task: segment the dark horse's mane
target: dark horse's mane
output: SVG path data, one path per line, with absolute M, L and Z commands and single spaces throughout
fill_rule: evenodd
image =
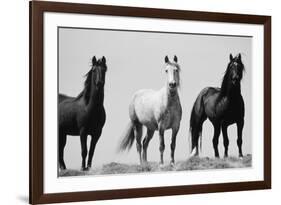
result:
M 238 59 L 238 57 L 235 57 L 233 61 L 230 62 L 228 64 L 226 71 L 225 71 L 223 79 L 221 85 L 220 94 L 221 98 L 222 96 L 226 96 L 228 91 L 229 81 L 229 77 L 231 69 L 231 64 L 235 61 L 242 65 L 241 68 L 242 69 L 241 72 L 243 73 L 245 69 L 243 64 L 241 60 Z M 239 89 L 240 92 L 240 83 L 237 88 Z M 242 78 L 242 73 L 241 76 Z
M 86 79 L 84 83 L 84 88 L 77 97 L 76 99 L 81 99 L 79 98 L 84 97 L 86 104 L 88 104 L 90 98 L 91 84 L 92 77 L 93 73 L 91 68 L 90 72 L 89 70 L 88 73 L 85 75 Z

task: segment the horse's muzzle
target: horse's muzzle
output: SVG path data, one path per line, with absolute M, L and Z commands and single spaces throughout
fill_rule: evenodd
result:
M 173 89 L 176 88 L 177 85 L 176 82 L 171 82 L 170 84 L 169 82 L 169 87 Z

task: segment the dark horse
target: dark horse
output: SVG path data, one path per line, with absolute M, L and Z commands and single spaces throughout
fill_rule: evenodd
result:
M 66 169 L 66 166 L 64 162 L 64 148 L 66 144 L 66 139 L 67 135 L 71 135 L 75 136 L 80 135 L 81 148 L 82 162 L 82 170 L 85 171 L 91 168 L 93 156 L 96 144 L 100 137 L 102 132 L 102 129 L 105 123 L 106 117 L 105 110 L 103 105 L 104 97 L 104 88 L 106 69 L 107 71 L 106 60 L 104 56 L 102 59 L 96 60 L 95 55 L 92 59 L 92 67 L 90 71 L 86 74 L 86 78 L 83 91 L 75 98 L 59 94 L 59 165 L 61 169 Z M 88 153 L 87 146 L 87 136 L 91 134 L 91 140 L 89 153 L 87 167 L 86 166 L 86 158 Z
M 225 149 L 224 156 L 227 157 L 228 155 L 228 149 L 229 141 L 227 131 L 228 126 L 234 123 L 238 124 L 237 125 L 237 132 L 238 134 L 237 143 L 239 150 L 239 157 L 243 157 L 242 150 L 242 132 L 244 124 L 244 103 L 243 98 L 241 94 L 241 89 L 240 82 L 243 76 L 244 66 L 241 59 L 241 54 L 234 57 L 230 53 L 230 61 L 228 65 L 220 88 L 208 87 L 202 90 L 198 96 L 193 106 L 190 121 L 190 128 L 192 143 L 192 155 L 198 155 L 198 140 L 202 133 L 202 128 L 204 121 L 208 118 L 212 123 L 214 127 L 213 146 L 215 154 L 215 157 L 219 157 L 218 146 L 218 141 L 221 130 L 223 135 L 223 141 Z M 195 147 L 196 149 L 194 153 Z

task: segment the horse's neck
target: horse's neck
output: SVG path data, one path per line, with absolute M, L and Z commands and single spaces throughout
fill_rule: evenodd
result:
M 92 111 L 96 108 L 98 108 L 103 105 L 104 97 L 104 88 L 102 87 L 103 88 L 92 87 L 91 90 L 89 99 L 89 103 L 87 105 L 87 109 L 88 111 Z
M 239 83 L 239 86 L 233 88 L 227 89 L 226 88 L 224 92 L 221 91 L 220 96 L 220 98 L 227 97 L 228 99 L 228 100 L 232 101 L 236 99 L 237 99 L 237 97 L 241 95 L 241 87 Z
M 170 90 L 168 87 L 169 86 L 165 86 L 163 89 L 164 93 L 163 91 L 164 98 L 164 100 L 165 98 L 164 103 L 167 107 L 167 108 L 171 106 L 174 103 L 178 102 L 179 98 L 178 94 L 178 90 L 176 90 L 172 92 Z

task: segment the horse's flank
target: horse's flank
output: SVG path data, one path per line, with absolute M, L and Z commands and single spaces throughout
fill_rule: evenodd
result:
M 182 112 L 181 107 L 179 96 L 177 92 L 172 95 L 169 92 L 167 86 L 164 86 L 163 88 L 157 91 L 153 90 L 141 90 L 135 93 L 130 108 L 130 117 L 133 122 L 137 115 L 137 120 L 148 128 L 154 130 L 159 130 L 158 124 L 164 130 L 172 128 L 174 124 L 176 124 L 181 120 L 181 116 Z

